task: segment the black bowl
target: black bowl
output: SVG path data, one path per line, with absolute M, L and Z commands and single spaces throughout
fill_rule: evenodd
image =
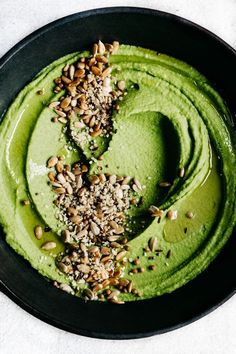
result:
M 68 53 L 89 48 L 91 44 L 99 39 L 106 41 L 118 40 L 123 43 L 141 46 L 172 55 L 191 64 L 206 76 L 215 86 L 227 103 L 234 118 L 236 111 L 235 89 L 236 75 L 236 52 L 220 39 L 208 31 L 180 17 L 157 11 L 139 8 L 120 7 L 122 8 L 108 8 L 88 11 L 63 18 L 38 30 L 19 43 L 0 60 L 0 117 L 4 113 L 10 103 L 21 89 L 44 67 L 54 60 Z M 236 278 L 231 272 L 236 266 L 236 238 L 232 236 L 220 254 L 207 270 L 186 285 L 170 294 L 144 301 L 137 301 L 115 306 L 109 303 L 87 302 L 67 294 L 53 287 L 7 245 L 2 231 L 0 241 L 0 281 L 3 291 L 20 306 L 37 317 L 53 325 L 68 331 L 93 337 L 120 339 L 142 337 L 164 332 L 177 328 L 193 321 L 213 310 L 236 292 Z

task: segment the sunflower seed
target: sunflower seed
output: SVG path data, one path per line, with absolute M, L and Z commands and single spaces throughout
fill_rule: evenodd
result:
M 126 251 L 122 251 L 118 253 L 116 257 L 117 262 L 118 261 L 124 258 L 127 253 Z
M 109 176 L 109 181 L 112 185 L 116 183 L 116 175 L 113 175 Z
M 115 290 L 113 291 L 112 291 L 108 297 L 108 299 L 111 299 L 118 296 L 120 293 L 120 291 L 119 290 Z
M 103 290 L 103 288 L 102 284 L 100 284 L 96 285 L 93 289 L 93 290 L 95 293 L 101 290 L 102 288 Z
M 61 117 L 65 118 L 66 116 L 67 115 L 63 112 L 59 110 L 55 109 L 54 109 L 57 114 Z
M 135 183 L 134 185 L 133 183 L 132 188 L 136 193 L 139 193 L 140 190 L 139 189 Z
M 89 248 L 89 252 L 91 253 L 95 253 L 99 252 L 99 247 L 97 246 L 93 246 Z
M 54 191 L 59 194 L 64 194 L 65 192 L 65 188 L 61 187 L 57 188 L 55 188 Z
M 140 182 L 137 178 L 134 178 L 134 182 L 139 190 L 142 190 L 142 186 Z
M 52 182 L 52 186 L 56 188 L 61 188 L 62 186 L 60 183 L 56 182 Z
M 119 89 L 119 90 L 124 91 L 125 89 L 125 81 L 118 81 L 117 86 Z
M 48 179 L 49 177 L 50 181 L 55 181 L 55 178 L 56 176 L 54 172 L 49 172 L 48 175 Z
M 160 217 L 158 218 L 162 217 L 164 212 L 162 211 L 164 210 L 162 210 L 157 207 L 153 205 L 151 205 L 148 210 L 149 210 L 149 211 L 151 215 L 151 216 L 156 217 Z
M 69 64 L 66 64 L 64 68 L 63 67 L 63 71 L 65 71 L 65 72 L 69 70 Z
M 69 230 L 64 230 L 62 234 L 63 239 L 64 243 L 70 243 L 71 241 L 71 236 Z
M 45 243 L 40 247 L 44 250 L 51 250 L 55 248 L 57 247 L 55 246 L 57 246 L 55 242 L 51 241 L 49 241 Z
M 71 97 L 67 97 L 63 99 L 60 104 L 61 108 L 63 108 L 63 109 L 68 107 L 70 105 L 71 101 Z
M 97 137 L 97 136 L 101 135 L 102 131 L 102 129 L 97 130 L 99 131 L 94 131 L 89 134 L 93 137 Z
M 53 101 L 55 102 L 51 102 L 48 107 L 52 109 L 54 109 L 56 107 L 60 105 L 60 101 Z
M 76 179 L 75 175 L 71 172 L 69 171 L 66 172 L 68 176 L 69 176 L 72 181 L 75 181 Z
M 75 72 L 75 68 L 74 65 L 71 64 L 69 70 L 70 79 L 73 80 Z
M 47 167 L 49 168 L 53 167 L 57 164 L 58 160 L 58 158 L 54 156 L 50 158 L 47 163 Z
M 131 177 L 130 176 L 126 176 L 122 182 L 122 185 L 128 185 L 131 179 Z
M 34 229 L 34 233 L 36 238 L 39 240 L 42 238 L 43 232 L 42 227 L 40 225 L 36 225 Z
M 60 289 L 70 294 L 73 293 L 73 289 L 67 284 L 61 283 L 59 286 Z
M 91 300 L 95 299 L 94 298 L 94 293 L 90 290 L 92 289 L 86 288 L 84 291 L 84 295 L 86 296 Z
M 171 183 L 164 181 L 160 182 L 159 185 L 161 187 L 165 187 L 163 188 L 167 187 L 170 187 L 171 185 Z
M 69 83 L 70 85 L 71 81 L 70 79 L 63 75 L 61 78 L 64 83 L 68 85 Z
M 113 241 L 112 243 L 111 241 L 111 247 L 114 248 L 119 248 L 122 246 L 117 242 Z
M 76 178 L 76 185 L 77 189 L 80 189 L 81 188 L 83 184 L 83 180 L 81 175 L 78 175 Z
M 103 42 L 99 40 L 98 45 L 98 46 L 97 50 L 99 54 L 103 55 L 104 54 L 106 49 L 104 43 Z
M 118 41 L 113 41 L 112 46 L 113 46 L 112 51 L 112 53 L 116 53 L 118 50 L 120 45 Z
M 110 255 L 110 248 L 109 247 L 105 247 L 105 246 L 101 248 L 101 254 L 104 255 Z
M 66 182 L 66 180 L 62 173 L 60 173 L 57 175 L 57 179 L 63 186 Z
M 77 267 L 77 269 L 85 274 L 88 274 L 90 271 L 90 267 L 88 265 L 84 264 L 79 264 Z
M 133 287 L 133 283 L 134 282 L 130 281 L 127 287 L 128 294 L 129 293 L 131 293 Z
M 78 213 L 77 209 L 73 207 L 68 207 L 67 212 L 70 216 L 76 216 Z
M 88 231 L 85 229 L 83 229 L 83 230 L 79 232 L 76 236 L 77 239 L 80 239 L 87 235 Z
M 77 224 L 81 223 L 82 219 L 79 215 L 75 215 L 70 217 L 70 221 L 76 224 Z
M 71 271 L 71 267 L 69 266 L 68 266 L 62 262 L 59 262 L 58 264 L 58 268 L 64 273 L 69 273 Z
M 66 187 L 67 193 L 70 195 L 74 194 L 73 193 L 73 189 L 70 183 L 68 182 L 67 181 Z
M 180 178 L 183 178 L 185 174 L 185 170 L 184 167 L 182 167 L 179 169 L 179 173 L 178 174 Z
M 149 249 L 153 252 L 156 250 L 157 246 L 157 238 L 153 237 L 151 238 L 150 238 L 148 243 Z
M 104 78 L 110 75 L 112 71 L 112 67 L 110 66 L 106 68 L 102 73 L 102 78 Z
M 91 69 L 94 75 L 99 76 L 101 75 L 101 70 L 96 66 L 92 66 Z
M 100 174 L 99 177 L 101 183 L 105 183 L 106 182 L 106 178 L 105 174 Z
M 80 242 L 80 246 L 81 250 L 85 253 L 87 252 L 87 248 L 85 244 L 86 243 Z
M 93 56 L 96 56 L 98 51 L 98 44 L 95 43 L 93 46 L 93 51 L 92 49 Z
M 56 163 L 56 169 L 58 173 L 61 173 L 62 172 L 64 167 L 63 168 L 63 164 L 59 161 Z
M 100 231 L 100 230 L 96 223 L 95 222 L 91 222 L 90 225 L 91 231 L 92 231 L 94 235 L 99 235 Z

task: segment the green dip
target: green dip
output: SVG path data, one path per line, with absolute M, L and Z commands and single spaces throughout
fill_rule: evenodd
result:
M 206 78 L 189 65 L 171 57 L 141 48 L 123 45 L 117 54 L 111 56 L 110 61 L 113 66 L 113 77 L 127 82 L 127 94 L 119 104 L 121 109 L 112 117 L 115 131 L 109 143 L 109 150 L 102 140 L 98 139 L 99 148 L 97 154 L 103 152 L 104 159 L 99 162 L 104 172 L 135 177 L 145 186 L 142 191 L 143 203 L 139 208 L 133 208 L 130 212 L 133 222 L 132 236 L 129 242 L 131 249 L 127 259 L 139 258 L 140 266 L 145 268 L 145 272 L 129 275 L 132 266 L 127 266 L 126 278 L 131 279 L 142 294 L 141 298 L 149 298 L 175 290 L 195 277 L 207 267 L 224 245 L 232 232 L 235 216 L 235 156 L 231 134 L 231 122 L 229 113 L 221 97 L 210 85 Z M 55 195 L 48 183 L 48 170 L 45 163 L 50 156 L 64 154 L 66 163 L 70 164 L 80 159 L 83 153 L 88 158 L 92 157 L 91 152 L 70 143 L 60 124 L 54 124 L 51 120 L 55 113 L 47 107 L 50 102 L 56 100 L 56 96 L 53 92 L 53 80 L 60 75 L 65 63 L 72 63 L 88 53 L 74 53 L 55 61 L 39 73 L 35 79 L 20 92 L 8 110 L 0 127 L 0 175 L 1 201 L 0 220 L 6 235 L 6 241 L 36 269 L 47 278 L 69 284 L 68 278 L 58 270 L 55 264 L 55 256 L 65 248 L 59 237 L 62 226 L 55 217 L 56 208 L 53 204 Z M 160 223 L 147 212 L 150 205 L 156 205 L 165 211 L 177 210 L 178 216 L 176 220 L 170 220 L 165 216 Z M 151 252 L 147 254 L 142 249 L 147 247 L 149 237 L 157 237 L 158 242 L 159 256 Z M 50 227 L 52 231 L 45 233 L 40 241 L 35 238 L 34 228 L 37 224 Z M 39 248 L 48 240 L 57 242 L 57 247 L 49 252 Z M 159 188 L 160 181 L 171 181 L 171 189 Z M 22 206 L 22 200 L 31 198 L 31 206 L 27 207 Z M 135 298 L 132 294 L 122 294 L 123 299 L 131 301 Z M 98 165 L 96 159 L 91 166 L 91 171 L 96 173 Z M 185 169 L 184 177 L 178 177 L 178 171 L 181 167 Z M 193 219 L 185 217 L 188 212 L 193 212 Z M 156 265 L 155 270 L 149 271 L 149 265 Z M 37 95 L 37 90 L 43 90 L 43 96 Z

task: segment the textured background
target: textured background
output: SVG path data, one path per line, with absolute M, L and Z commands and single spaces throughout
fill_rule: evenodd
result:
M 52 327 L 36 319 L 17 306 L 4 295 L 0 293 L 0 354 L 60 354 L 69 353 L 98 354 L 102 353 L 117 354 L 149 353 L 168 354 L 213 354 L 236 353 L 236 295 L 213 313 L 194 323 L 178 330 L 162 335 L 144 339 L 124 341 L 109 341 L 92 339 L 70 334 Z M 0 57 L 22 38 L 38 28 L 56 19 L 75 12 L 98 7 L 115 6 L 136 6 L 153 8 L 177 14 L 193 21 L 209 29 L 222 38 L 236 49 L 236 0 L 128 0 L 102 0 L 98 1 L 92 0 L 0 0 Z

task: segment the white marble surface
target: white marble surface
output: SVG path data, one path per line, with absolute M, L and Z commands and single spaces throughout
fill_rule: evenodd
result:
M 168 354 L 213 354 L 236 353 L 236 295 L 226 303 L 211 314 L 192 324 L 173 332 L 145 339 L 124 341 L 109 341 L 92 339 L 74 335 L 57 329 L 42 322 L 28 314 L 12 302 L 4 295 L 0 293 L 0 354 L 59 354 L 69 353 L 98 354 L 102 353 L 117 354 L 149 353 Z M 0 57 L 16 43 L 21 39 L 36 29 L 49 22 L 66 15 L 91 8 L 111 6 L 133 6 L 148 7 L 174 13 L 187 18 L 211 30 L 221 37 L 236 49 L 236 0 L 126 0 L 102 0 L 98 1 L 92 0 L 0 0 Z

